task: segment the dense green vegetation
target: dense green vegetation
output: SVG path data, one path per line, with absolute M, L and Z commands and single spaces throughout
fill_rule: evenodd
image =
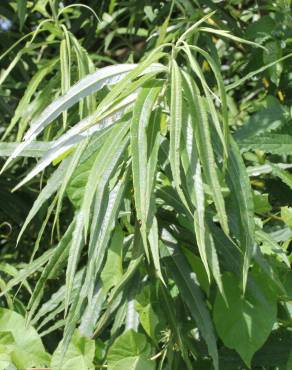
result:
M 290 1 L 188 0 L 159 1 L 149 0 L 58 1 L 54 0 L 13 0 L 0 2 L 0 136 L 1 175 L 0 186 L 0 369 L 24 369 L 34 367 L 58 369 L 181 370 L 292 369 L 292 204 L 292 110 L 292 73 L 290 69 L 292 52 L 292 17 Z

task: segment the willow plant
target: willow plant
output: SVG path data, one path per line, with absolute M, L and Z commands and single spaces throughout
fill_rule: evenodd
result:
M 112 348 L 116 348 L 123 328 L 130 330 L 134 342 L 138 326 L 143 329 L 151 341 L 140 357 L 127 358 L 127 365 L 134 369 L 133 363 L 138 360 L 143 369 L 154 369 L 156 357 L 162 369 L 166 360 L 170 369 L 175 369 L 181 358 L 186 368 L 193 369 L 198 358 L 210 358 L 215 369 L 219 369 L 218 338 L 228 347 L 236 350 L 249 367 L 253 354 L 264 344 L 276 320 L 277 299 L 283 288 L 278 280 L 274 278 L 256 242 L 253 198 L 248 174 L 237 145 L 230 133 L 229 111 L 226 91 L 244 82 L 245 78 L 225 87 L 216 51 L 208 46 L 204 50 L 195 42 L 207 34 L 237 43 L 248 43 L 255 47 L 263 47 L 241 39 L 215 27 L 202 27 L 214 13 L 206 16 L 168 43 L 160 43 L 137 64 L 118 64 L 94 70 L 93 65 L 73 35 L 64 27 L 59 30 L 64 34 L 60 45 L 61 95 L 36 114 L 28 129 L 28 122 L 21 118 L 21 111 L 34 94 L 33 85 L 37 85 L 47 73 L 54 70 L 59 60 L 53 59 L 37 73 L 17 109 L 6 134 L 18 124 L 18 138 L 22 143 L 12 145 L 13 150 L 4 166 L 3 171 L 22 157 L 39 157 L 38 162 L 17 185 L 16 190 L 48 168 L 54 169 L 33 205 L 19 234 L 19 241 L 27 227 L 50 198 L 50 205 L 32 254 L 36 255 L 47 221 L 54 216 L 52 233 L 61 233 L 59 243 L 36 259 L 7 284 L 10 289 L 37 271 L 41 272 L 28 304 L 27 320 L 41 328 L 54 321 L 51 330 L 64 325 L 63 354 L 67 349 L 76 326 L 85 337 L 102 338 L 110 334 L 109 344 L 118 337 Z M 65 268 L 65 284 L 46 302 L 42 301 L 47 282 L 59 276 Z M 65 198 L 69 198 L 75 213 L 65 231 L 62 225 L 62 209 Z M 79 81 L 71 86 L 71 62 L 73 58 L 78 61 Z M 205 76 L 206 67 L 214 75 L 215 86 L 209 86 Z M 114 350 L 110 348 L 107 358 L 109 366 L 116 366 Z

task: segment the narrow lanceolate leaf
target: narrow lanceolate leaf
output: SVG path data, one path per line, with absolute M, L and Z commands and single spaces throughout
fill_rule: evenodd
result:
M 207 251 L 208 263 L 212 272 L 212 274 L 220 292 L 224 299 L 226 299 L 225 294 L 223 287 L 222 276 L 220 267 L 219 260 L 215 244 L 214 239 L 207 225 L 206 226 L 206 235 Z
M 65 311 L 67 311 L 72 293 L 74 280 L 77 269 L 78 264 L 80 257 L 84 244 L 84 235 L 83 231 L 84 227 L 84 217 L 82 212 L 78 211 L 76 217 L 75 228 L 73 232 L 72 237 L 69 253 L 69 257 L 66 272 L 66 283 L 65 306 Z
M 201 31 L 215 34 L 219 36 L 225 37 L 237 42 L 250 45 L 252 46 L 261 48 L 267 51 L 267 49 L 263 46 L 258 43 L 253 42 L 239 37 L 235 36 L 228 31 L 226 30 L 220 30 L 213 28 L 205 27 L 201 27 L 200 30 Z
M 68 91 L 70 87 L 71 83 L 71 61 L 70 40 L 66 27 L 63 27 L 64 34 L 65 38 L 61 41 L 60 46 L 60 52 L 61 86 L 61 90 L 63 96 L 67 90 Z M 67 111 L 63 111 L 63 125 L 65 129 L 67 122 Z
M 239 141 L 238 143 L 241 149 L 244 151 L 252 149 L 255 150 L 261 150 L 272 154 L 285 155 L 290 155 L 292 152 L 292 138 L 290 135 L 280 134 L 267 134 L 263 136 L 252 137 Z
M 54 231 L 54 228 L 58 220 L 59 214 L 61 210 L 63 197 L 66 191 L 67 187 L 74 172 L 79 163 L 80 159 L 82 155 L 85 150 L 88 143 L 87 141 L 83 141 L 77 148 L 74 153 L 70 156 L 68 161 L 68 165 L 61 184 L 57 197 L 58 197 L 53 226 L 52 228 Z
M 117 111 L 115 111 L 106 116 L 102 119 L 94 126 L 90 128 L 86 129 L 84 128 L 88 127 L 88 122 L 92 116 L 90 116 L 81 121 L 70 129 L 58 139 L 54 143 L 50 149 L 41 159 L 37 164 L 17 186 L 13 189 L 14 191 L 22 186 L 29 181 L 44 169 L 57 158 L 68 152 L 69 149 L 73 148 L 81 141 L 86 139 L 93 134 L 99 131 L 107 130 L 106 129 L 120 119 L 123 114 L 128 106 L 131 105 L 136 95 L 131 95 L 120 103 L 117 107 Z
M 198 88 L 195 83 L 188 74 L 184 72 L 184 88 L 189 104 L 189 109 L 193 120 L 193 124 L 195 129 L 198 151 L 203 170 L 207 183 L 210 187 L 217 212 L 219 217 L 219 221 L 225 233 L 228 234 L 229 230 L 224 200 L 221 190 L 217 170 L 210 133 L 207 113 L 205 109 L 205 101 L 200 95 Z
M 109 66 L 101 69 L 96 72 L 85 77 L 69 89 L 66 94 L 54 101 L 32 122 L 31 127 L 24 136 L 24 142 L 18 146 L 18 147 L 7 161 L 2 170 L 4 171 L 8 164 L 28 146 L 31 141 L 35 140 L 39 133 L 43 131 L 45 127 L 51 123 L 55 119 L 64 111 L 68 109 L 77 102 L 88 95 L 100 90 L 104 86 L 113 84 L 123 78 L 126 73 L 135 68 L 136 65 L 130 64 L 125 64 L 123 65 L 119 65 Z
M 245 166 L 240 154 L 237 146 L 233 139 L 231 139 L 231 143 L 229 155 L 229 159 L 227 169 L 227 182 L 230 189 L 231 195 L 235 200 L 234 202 L 237 206 L 237 211 L 239 215 L 238 220 L 240 223 L 239 227 L 240 233 L 239 237 L 240 241 L 240 247 L 244 254 L 244 259 L 242 275 L 243 281 L 243 290 L 246 287 L 248 271 L 251 258 L 255 242 L 255 227 L 253 215 L 254 215 L 254 209 L 253 200 L 249 178 L 245 168 Z
M 125 74 L 135 68 L 135 65 L 131 64 L 124 64 L 122 65 L 117 65 L 105 67 L 83 78 L 69 89 L 66 94 L 62 96 L 50 104 L 34 122 L 32 122 L 31 128 L 26 132 L 24 139 L 26 140 L 34 138 L 51 122 L 61 114 L 64 111 L 72 106 L 77 102 L 88 95 L 100 90 L 104 86 L 116 83 L 123 78 Z
M 43 295 L 45 285 L 48 279 L 53 279 L 63 265 L 68 256 L 69 251 L 69 247 L 75 222 L 75 220 L 73 220 L 69 227 L 56 248 L 54 248 L 54 252 L 50 258 L 38 280 L 35 288 L 28 304 L 29 315 L 28 316 L 28 321 L 30 321 L 34 314 L 40 302 Z
M 116 126 L 111 132 L 103 145 L 92 166 L 89 174 L 86 186 L 84 190 L 84 195 L 81 210 L 84 216 L 84 232 L 87 236 L 89 225 L 91 206 L 96 193 L 97 193 L 97 201 L 101 200 L 106 187 L 113 173 L 121 159 L 129 142 L 128 136 L 129 124 L 128 122 Z
M 84 313 L 82 316 L 81 321 L 79 328 L 80 333 L 84 336 L 89 337 L 93 335 L 94 328 L 103 308 L 104 302 L 106 299 L 106 295 L 100 282 L 98 282 L 95 288 L 95 290 L 93 298 L 91 304 L 88 304 Z
M 55 172 L 51 176 L 47 182 L 46 186 L 42 190 L 35 201 L 22 227 L 17 239 L 17 243 L 18 243 L 23 233 L 32 219 L 33 219 L 44 203 L 46 201 L 56 192 L 61 185 L 67 168 L 68 162 L 68 158 L 61 163 L 61 164 Z
M 209 53 L 195 45 L 188 46 L 188 47 L 193 50 L 199 53 L 206 59 L 210 66 L 214 74 L 218 87 L 221 105 L 224 134 L 225 148 L 228 148 L 229 142 L 229 127 L 228 118 L 227 101 L 227 97 L 226 90 L 223 79 L 220 69 L 220 67 L 210 55 Z
M 54 144 L 54 142 L 35 141 L 30 144 L 29 148 L 25 149 L 20 155 L 22 157 L 27 157 L 38 158 L 43 156 Z M 0 156 L 3 157 L 10 156 L 15 150 L 19 145 L 19 143 L 18 142 L 14 143 L 2 142 L 0 144 Z
M 88 259 L 88 265 L 86 275 L 85 284 L 91 285 L 95 280 L 99 273 L 104 260 L 111 234 L 118 216 L 121 202 L 125 190 L 129 180 L 129 170 L 126 169 L 121 179 L 117 183 L 111 191 L 104 191 L 101 198 L 97 197 L 94 211 L 93 212 L 93 218 L 91 226 L 91 237 L 89 242 Z
M 4 295 L 6 293 L 15 286 L 22 283 L 30 276 L 34 274 L 42 268 L 47 262 L 50 259 L 54 252 L 54 248 L 52 248 L 45 252 L 39 257 L 32 262 L 24 266 L 24 268 L 19 271 L 14 278 L 10 280 L 6 286 L 6 288 L 2 293 L 1 291 L 0 296 Z
M 148 238 L 150 249 L 151 255 L 155 269 L 157 275 L 164 284 L 165 284 L 165 282 L 162 274 L 160 262 L 159 245 L 159 241 L 158 226 L 156 217 L 153 217 L 152 223 L 151 227 L 149 231 Z
M 94 71 L 95 68 L 89 57 L 87 52 L 81 45 L 71 32 L 69 32 L 68 37 L 72 43 L 73 49 L 76 55 L 77 62 L 78 68 L 78 72 L 79 80 L 83 78 Z M 93 113 L 95 109 L 95 99 L 93 95 L 89 95 L 84 99 L 79 102 L 79 114 L 80 118 L 82 118 L 89 114 Z
M 178 193 L 182 201 L 187 209 L 189 210 L 189 207 L 182 189 L 180 161 L 180 151 L 182 131 L 182 88 L 182 84 L 181 73 L 177 64 L 175 60 L 172 61 L 171 78 L 171 91 L 170 114 L 170 140 L 169 157 L 172 174 L 174 181 L 175 186 Z
M 117 65 L 105 67 L 98 71 L 85 77 L 69 89 L 66 94 L 62 96 L 49 105 L 32 124 L 31 127 L 24 136 L 24 140 L 15 151 L 8 159 L 1 170 L 2 173 L 15 157 L 19 155 L 29 144 L 32 141 L 56 118 L 64 111 L 68 109 L 77 102 L 83 98 L 99 90 L 103 87 L 108 85 L 117 84 L 101 102 L 96 112 L 85 119 L 84 124 L 85 128 L 88 128 L 108 114 L 108 111 L 114 110 L 114 106 L 118 104 L 120 100 L 125 99 L 145 82 L 149 77 L 161 72 L 165 71 L 165 67 L 159 64 L 152 64 L 165 54 L 153 50 L 146 59 L 137 66 L 132 64 Z M 133 72 L 129 73 L 132 68 Z M 124 77 L 128 73 L 128 76 Z
M 20 30 L 22 30 L 25 21 L 26 15 L 27 0 L 17 0 L 17 12 L 19 20 L 20 26 Z
M 36 73 L 33 77 L 28 84 L 23 96 L 19 102 L 12 119 L 3 136 L 2 140 L 4 140 L 22 117 L 24 112 L 26 109 L 37 89 L 46 76 L 51 73 L 55 66 L 58 60 L 55 59 L 42 66 Z M 21 140 L 21 137 L 17 137 L 17 139 Z
M 212 321 L 195 273 L 191 269 L 183 255 L 180 252 L 176 245 L 176 240 L 164 229 L 162 238 L 163 238 L 165 245 L 164 250 L 164 255 L 165 267 L 168 269 L 180 291 L 183 300 L 188 307 L 191 315 L 195 321 L 208 347 L 209 354 L 211 355 L 215 369 L 218 370 L 218 355 L 215 332 Z
M 206 247 L 207 249 L 205 237 L 206 233 L 205 226 L 205 203 L 203 185 L 200 162 L 198 162 L 196 166 L 196 171 L 194 179 L 195 194 L 196 202 L 196 209 L 194 215 L 194 225 L 197 243 L 200 255 L 206 271 L 208 276 L 210 282 L 210 273 L 209 268 Z
M 181 152 L 181 158 L 182 166 L 184 173 L 185 183 L 186 181 L 187 192 L 193 206 L 194 208 L 196 203 L 195 194 L 194 179 L 196 171 L 198 159 L 198 155 L 196 142 L 195 131 L 193 126 L 191 117 L 188 108 L 187 103 L 184 99 L 183 104 L 183 110 L 184 114 L 183 118 L 185 123 L 182 128 L 182 138 L 183 140 Z
M 292 174 L 288 172 L 276 165 L 271 163 L 268 163 L 272 170 L 272 174 L 275 176 L 279 177 L 282 181 L 283 182 L 292 189 Z
M 162 85 L 160 81 L 152 81 L 142 87 L 134 107 L 132 120 L 131 123 L 131 143 L 132 165 L 134 192 L 135 202 L 137 213 L 137 217 L 141 226 L 142 236 L 146 253 L 148 253 L 147 246 L 147 229 L 149 229 L 149 225 L 147 223 L 150 201 L 148 188 L 152 189 L 153 177 L 149 177 L 148 168 L 148 158 L 153 148 L 147 146 L 147 130 L 154 105 L 156 101 Z M 156 141 L 149 143 L 153 145 Z M 159 134 L 156 129 L 156 135 Z
M 225 157 L 227 157 L 228 136 L 228 132 L 223 132 L 217 110 L 213 101 L 212 96 L 213 94 L 218 102 L 219 98 L 212 91 L 209 87 L 206 81 L 202 70 L 199 64 L 193 56 L 190 49 L 188 45 L 186 44 L 183 49 L 186 53 L 191 67 L 194 72 L 198 77 L 202 85 L 206 99 L 208 110 L 218 135 L 222 143 L 224 150 Z
M 97 277 L 103 264 L 105 257 L 112 230 L 113 230 L 119 211 L 121 202 L 124 192 L 129 180 L 129 171 L 126 170 L 122 179 L 118 181 L 114 188 L 110 191 L 105 191 L 102 195 L 102 199 L 97 201 L 95 204 L 95 208 L 93 211 L 93 218 L 91 226 L 91 235 L 88 250 L 88 262 L 84 278 L 79 288 L 78 294 L 74 299 L 73 303 L 68 315 L 64 333 L 64 351 L 70 340 L 73 332 L 79 319 L 81 313 L 81 309 L 86 298 L 90 305 L 94 295 L 94 289 Z

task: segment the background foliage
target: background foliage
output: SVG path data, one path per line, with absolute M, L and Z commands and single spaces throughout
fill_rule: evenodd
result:
M 292 21 L 290 1 L 203 1 L 195 0 L 153 1 L 82 1 L 18 0 L 0 3 L 0 105 L 1 163 L 5 170 L 0 178 L 0 290 L 0 369 L 46 366 L 56 369 L 92 369 L 105 366 L 109 369 L 270 369 L 292 369 L 292 306 L 291 239 L 292 235 L 291 112 L 291 59 Z

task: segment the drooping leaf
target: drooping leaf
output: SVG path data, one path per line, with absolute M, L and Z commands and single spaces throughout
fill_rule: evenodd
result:
M 178 66 L 176 61 L 174 59 L 172 62 L 171 77 L 171 90 L 170 113 L 170 134 L 169 157 L 170 165 L 175 186 L 179 196 L 187 210 L 189 210 L 189 206 L 182 188 L 181 174 L 180 157 L 180 153 L 182 133 L 182 127 L 183 123 L 182 116 L 182 80 L 181 73 Z
M 197 87 L 194 82 L 188 74 L 184 73 L 184 89 L 189 103 L 189 107 L 195 129 L 198 151 L 206 180 L 207 184 L 210 186 L 215 205 L 218 213 L 220 224 L 227 235 L 229 232 L 227 217 L 223 196 L 220 188 L 220 184 L 216 167 L 213 148 L 211 142 L 211 136 L 209 126 L 207 113 L 205 109 L 205 101 L 200 95 Z
M 145 249 L 147 254 L 149 255 L 147 243 L 147 232 L 151 225 L 151 218 L 149 221 L 150 206 L 154 177 L 153 169 L 149 174 L 149 157 L 154 147 L 148 147 L 147 133 L 148 127 L 152 125 L 149 123 L 153 108 L 161 88 L 161 82 L 154 81 L 142 87 L 134 106 L 133 111 L 133 115 L 131 123 L 131 143 L 132 167 L 134 190 L 134 194 L 138 220 L 141 224 L 141 230 Z M 151 145 L 155 145 L 155 138 L 153 142 L 148 143 Z M 158 130 L 154 128 L 153 129 L 157 136 Z
M 198 283 L 196 275 L 191 269 L 183 255 L 179 251 L 175 245 L 176 241 L 165 231 L 164 236 L 169 241 L 165 240 L 163 241 L 168 243 L 166 244 L 164 250 L 166 261 L 166 265 L 169 270 L 179 289 L 183 299 L 188 307 L 191 315 L 195 321 L 208 347 L 209 354 L 212 358 L 215 369 L 218 369 L 218 356 L 216 340 L 212 321 L 207 307 L 203 297 L 202 292 Z
M 237 146 L 232 138 L 230 148 L 229 159 L 227 167 L 227 182 L 231 192 L 230 195 L 234 201 L 238 208 L 237 210 L 237 221 L 239 224 L 239 232 L 240 246 L 243 252 L 244 257 L 242 270 L 243 286 L 243 291 L 246 285 L 249 266 L 252 257 L 252 253 L 255 242 L 254 237 L 255 229 L 255 225 L 253 216 L 254 212 L 254 206 L 250 183 L 245 167 Z

